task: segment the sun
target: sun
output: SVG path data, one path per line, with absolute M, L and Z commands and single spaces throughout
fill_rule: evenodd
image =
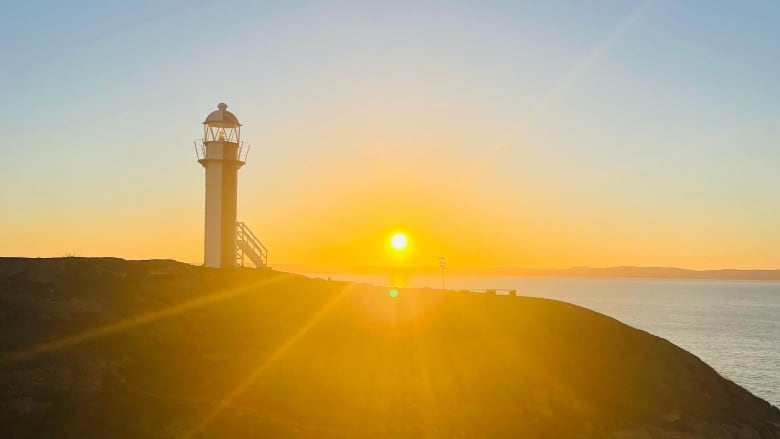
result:
M 398 251 L 404 250 L 408 245 L 408 239 L 406 235 L 402 233 L 396 233 L 391 237 L 390 242 L 392 248 Z

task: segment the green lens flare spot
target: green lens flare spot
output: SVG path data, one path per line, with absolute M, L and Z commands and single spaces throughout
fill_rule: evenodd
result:
M 399 294 L 398 290 L 396 289 L 391 289 L 389 292 L 389 296 L 392 298 L 397 298 Z

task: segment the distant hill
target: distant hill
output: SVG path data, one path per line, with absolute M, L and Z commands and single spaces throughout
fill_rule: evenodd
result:
M 127 261 L 109 258 L 0 259 L 0 437 L 115 438 L 440 438 L 780 438 L 780 410 L 721 376 L 696 357 L 665 340 L 583 308 L 553 300 L 402 288 L 394 298 L 383 288 L 314 279 L 270 270 L 215 270 L 169 261 Z
M 780 281 L 780 270 L 741 270 L 731 269 L 698 271 L 671 267 L 640 267 L 623 266 L 603 268 L 577 267 L 565 269 L 557 269 L 539 270 L 516 268 L 502 268 L 472 271 L 481 274 L 527 276 L 563 277 L 625 278 L 675 279 L 730 280 L 749 280 Z
M 451 275 L 498 276 L 543 277 L 615 278 L 674 279 L 726 280 L 780 281 L 780 270 L 744 270 L 732 269 L 710 270 L 693 270 L 671 267 L 643 267 L 622 266 L 618 267 L 595 268 L 591 267 L 576 267 L 560 269 L 532 269 L 516 267 L 481 267 L 477 268 L 461 267 L 449 267 L 446 271 Z M 332 267 L 315 267 L 290 265 L 283 268 L 290 271 L 304 273 L 334 274 L 339 273 L 362 274 L 386 274 L 390 272 L 397 272 L 405 274 L 423 274 L 432 275 L 440 273 L 440 267 L 362 267 L 358 268 Z

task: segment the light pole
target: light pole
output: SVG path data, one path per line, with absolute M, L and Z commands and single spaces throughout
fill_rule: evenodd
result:
M 445 257 L 441 256 L 440 258 L 439 256 L 439 264 L 441 271 L 441 288 L 444 289 L 445 287 L 445 271 L 447 266 L 447 262 Z

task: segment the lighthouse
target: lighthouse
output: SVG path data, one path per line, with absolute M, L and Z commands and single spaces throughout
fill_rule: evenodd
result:
M 237 221 L 237 194 L 238 170 L 245 164 L 250 145 L 240 140 L 241 125 L 235 115 L 227 110 L 227 104 L 219 103 L 216 110 L 208 115 L 203 123 L 203 138 L 195 141 L 196 155 L 199 163 L 205 168 L 205 216 L 204 265 L 208 267 L 222 268 L 243 266 L 247 258 L 257 267 L 267 266 L 267 249 L 248 228 L 245 224 Z

